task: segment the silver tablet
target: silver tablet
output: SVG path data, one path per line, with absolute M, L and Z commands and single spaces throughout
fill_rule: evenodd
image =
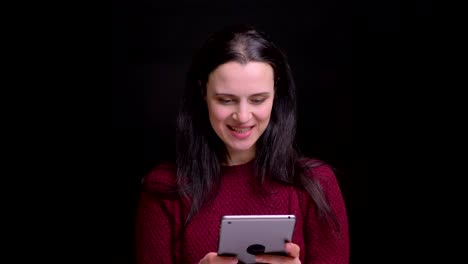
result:
M 244 263 L 246 264 L 255 263 L 255 255 L 266 253 L 267 254 L 286 255 L 285 246 L 285 241 L 291 241 L 296 219 L 294 215 L 226 215 L 221 220 L 219 241 L 218 248 L 218 255 L 235 256 L 241 261 L 238 263 Z

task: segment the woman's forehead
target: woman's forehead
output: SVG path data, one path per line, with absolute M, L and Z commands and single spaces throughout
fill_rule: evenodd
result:
M 215 93 L 231 94 L 242 93 L 268 93 L 273 91 L 274 85 L 274 79 L 273 68 L 268 63 L 260 62 L 249 62 L 246 64 L 241 64 L 237 62 L 228 62 L 217 67 L 209 76 L 207 85 L 209 90 Z

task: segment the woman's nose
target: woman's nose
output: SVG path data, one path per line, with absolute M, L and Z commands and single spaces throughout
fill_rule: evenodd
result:
M 245 123 L 249 121 L 252 117 L 252 114 L 248 106 L 244 104 L 240 104 L 236 112 L 233 113 L 233 119 L 241 123 Z

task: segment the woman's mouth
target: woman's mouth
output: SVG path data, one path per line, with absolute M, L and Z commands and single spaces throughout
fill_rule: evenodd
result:
M 236 132 L 237 133 L 243 134 L 248 132 L 249 131 L 253 128 L 253 126 L 245 127 L 237 127 L 229 126 L 228 124 L 228 128 L 232 131 Z
M 252 134 L 254 126 L 247 126 L 249 127 L 244 126 L 240 127 L 231 126 L 227 125 L 228 129 L 231 131 L 231 135 L 236 138 L 239 139 L 245 139 L 249 137 Z

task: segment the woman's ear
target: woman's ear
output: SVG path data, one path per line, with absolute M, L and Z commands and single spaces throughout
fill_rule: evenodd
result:
M 279 76 L 275 78 L 274 81 L 274 90 L 276 91 L 279 84 L 280 78 Z
M 202 86 L 202 82 L 200 80 L 196 81 L 198 82 L 198 85 L 202 96 L 206 101 L 206 89 Z

